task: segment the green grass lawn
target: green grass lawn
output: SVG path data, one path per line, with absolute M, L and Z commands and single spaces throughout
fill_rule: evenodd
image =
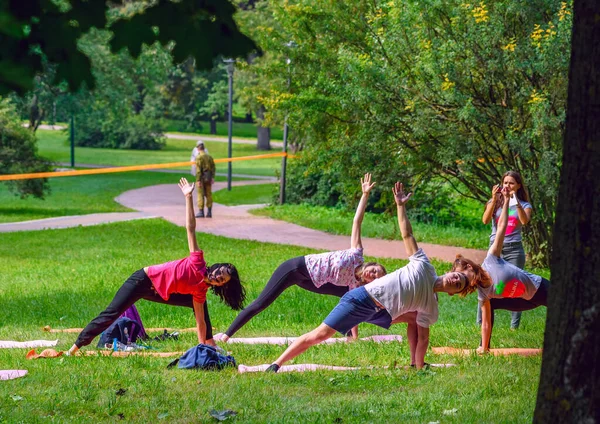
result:
M 293 223 L 306 227 L 341 235 L 350 235 L 354 213 L 338 209 L 305 205 L 274 205 L 259 209 L 250 210 L 255 215 L 267 216 Z M 411 221 L 416 239 L 420 242 L 462 247 L 484 249 L 488 247 L 490 228 L 482 224 L 466 228 L 454 225 L 424 224 L 413 220 Z M 380 214 L 366 213 L 362 226 L 362 236 L 389 239 L 398 239 L 399 233 L 396 216 L 387 216 Z
M 168 139 L 165 148 L 161 150 L 140 150 L 104 149 L 85 147 L 75 147 L 75 164 L 89 164 L 121 166 L 166 163 L 185 161 L 189 160 L 192 150 L 195 145 L 196 141 L 191 134 L 189 140 Z M 38 130 L 36 134 L 38 138 L 38 148 L 40 155 L 56 162 L 65 162 L 70 163 L 70 146 L 68 142 L 68 135 L 65 131 Z M 281 168 L 281 158 L 271 158 L 232 162 L 233 173 L 256 175 L 275 176 L 275 171 Z M 255 145 L 235 143 L 233 147 L 233 157 L 250 156 L 266 153 L 257 150 Z M 227 157 L 227 143 L 206 141 L 205 144 L 211 155 L 215 159 Z M 227 172 L 227 163 L 219 163 L 217 167 L 217 172 Z
M 232 127 L 233 137 L 250 138 L 257 138 L 257 124 L 249 123 L 232 122 Z M 186 132 L 186 123 L 182 121 L 170 120 L 163 120 L 165 127 L 165 132 Z M 224 136 L 228 136 L 228 122 L 217 122 L 217 135 Z M 271 138 L 274 140 L 282 140 L 283 136 L 283 128 L 271 128 Z M 196 131 L 197 134 L 210 135 L 210 124 L 207 120 L 203 122 L 201 122 L 202 128 Z
M 231 422 L 316 422 L 359 423 L 367 422 L 404 423 L 531 422 L 535 403 L 541 357 L 458 357 L 427 355 L 428 362 L 453 362 L 457 367 L 424 371 L 381 368 L 409 363 L 408 343 L 379 344 L 362 342 L 352 344 L 319 346 L 298 357 L 295 362 L 377 367 L 353 372 L 320 372 L 300 374 L 238 374 L 232 369 L 216 373 L 166 369 L 169 358 L 145 358 L 73 357 L 32 361 L 25 360 L 26 349 L 0 349 L 2 369 L 29 369 L 27 377 L 0 383 L 0 422 L 103 422 L 123 419 L 127 422 L 210 422 L 209 409 L 232 409 L 239 413 Z M 67 349 L 73 342 L 77 334 L 50 334 L 40 331 L 45 324 L 55 328 L 82 327 L 105 307 L 125 279 L 138 268 L 188 255 L 184 229 L 158 219 L 70 229 L 0 234 L 0 340 L 59 339 L 58 349 Z M 199 244 L 205 249 L 208 262 L 234 261 L 248 290 L 248 300 L 254 300 L 277 265 L 291 257 L 312 252 L 308 249 L 229 239 L 199 233 Z M 239 332 L 237 336 L 276 335 L 298 335 L 317 326 L 338 300 L 292 288 Z M 465 299 L 440 295 L 440 320 L 431 329 L 431 346 L 477 347 L 480 333 L 475 324 L 475 295 Z M 494 347 L 541 347 L 546 313 L 542 308 L 524 314 L 521 328 L 516 332 L 509 331 L 509 313 L 498 313 L 493 338 Z M 195 324 L 191 310 L 139 301 L 138 306 L 145 327 L 189 327 Z M 239 363 L 254 365 L 272 362 L 284 349 L 280 346 L 226 346 Z M 226 308 L 213 294 L 208 299 L 215 332 L 224 331 L 237 313 Z M 177 341 L 153 344 L 162 351 L 181 351 L 196 344 L 195 335 L 186 333 Z M 361 325 L 361 335 L 388 333 L 371 325 Z M 403 265 L 406 261 L 382 260 L 389 271 Z M 392 327 L 393 334 L 406 334 L 403 324 Z M 446 271 L 450 264 L 434 262 L 439 273 Z
M 125 172 L 116 174 L 104 174 L 73 177 L 50 178 L 51 193 L 43 200 L 33 198 L 21 199 L 10 192 L 5 184 L 0 184 L 0 223 L 23 221 L 61 216 L 80 215 L 95 213 L 131 211 L 118 203 L 113 199 L 125 191 L 146 186 L 160 184 L 175 184 L 181 176 L 189 176 L 170 173 L 148 172 Z
M 227 191 L 226 189 L 220 190 L 214 193 L 213 198 L 215 202 L 231 206 L 237 205 L 254 204 L 268 204 L 272 203 L 275 194 L 278 193 L 279 188 L 279 184 L 259 184 L 257 185 L 252 185 L 232 187 L 231 191 Z

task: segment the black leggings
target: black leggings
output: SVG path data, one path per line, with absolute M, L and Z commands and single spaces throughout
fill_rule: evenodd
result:
M 298 286 L 306 290 L 316 293 L 342 297 L 350 289 L 346 286 L 337 286 L 333 284 L 327 283 L 320 287 L 316 287 L 310 276 L 306 267 L 304 256 L 290 259 L 280 265 L 272 275 L 266 286 L 257 298 L 241 312 L 238 315 L 225 333 L 227 336 L 231 337 L 252 318 L 264 310 L 280 296 L 284 290 L 294 285 Z
M 500 309 L 516 312 L 534 309 L 540 306 L 547 306 L 548 289 L 550 282 L 543 277 L 540 285 L 534 296 L 529 300 L 521 298 L 494 298 L 490 299 L 491 313 L 491 326 L 493 329 L 494 321 L 494 311 Z M 490 334 L 490 343 L 491 341 L 491 332 Z
M 171 294 L 168 300 L 165 300 L 155 292 L 152 282 L 142 268 L 132 274 L 125 282 L 117 292 L 109 306 L 85 327 L 76 340 L 75 345 L 79 348 L 89 345 L 93 339 L 109 327 L 124 312 L 139 299 L 144 299 L 155 302 L 176 306 L 188 307 L 193 309 L 193 299 L 192 295 L 184 294 Z M 212 339 L 212 328 L 208 311 L 207 301 L 204 304 L 204 318 L 206 325 L 206 340 Z

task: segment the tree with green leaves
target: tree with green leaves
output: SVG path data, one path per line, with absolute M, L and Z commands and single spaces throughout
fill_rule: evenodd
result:
M 561 158 L 560 146 L 564 125 L 566 95 L 567 55 L 570 47 L 571 7 L 569 2 L 546 0 L 466 3 L 460 0 L 327 2 L 273 0 L 265 10 L 265 25 L 257 25 L 251 35 L 272 60 L 266 64 L 262 74 L 286 75 L 286 58 L 291 57 L 291 89 L 281 78 L 274 78 L 260 95 L 267 109 L 267 118 L 280 123 L 286 115 L 291 126 L 307 147 L 301 160 L 296 162 L 305 178 L 312 174 L 312 190 L 330 190 L 318 198 L 327 199 L 337 194 L 339 203 L 349 203 L 350 190 L 345 189 L 371 164 L 375 164 L 374 175 L 385 186 L 399 178 L 425 183 L 433 179 L 451 184 L 459 194 L 484 202 L 505 171 L 511 169 L 519 171 L 528 183 L 535 213 L 526 231 L 528 250 L 537 261 L 547 263 L 551 249 L 551 232 Z M 298 47 L 290 51 L 284 46 L 287 40 L 295 40 Z
M 58 87 L 62 82 L 66 83 L 69 91 L 73 92 L 84 85 L 88 89 L 96 89 L 98 72 L 92 71 L 91 48 L 86 53 L 84 36 L 92 31 L 100 33 L 111 34 L 106 41 L 111 54 L 126 48 L 135 60 L 143 53 L 143 46 L 159 45 L 168 49 L 175 63 L 181 63 L 192 56 L 198 69 L 210 69 L 216 56 L 238 57 L 245 55 L 256 49 L 254 42 L 239 31 L 233 17 L 236 7 L 228 1 L 212 0 L 198 2 L 194 0 L 115 1 L 69 0 L 8 0 L 0 3 L 0 58 L 2 65 L 0 72 L 0 94 L 33 92 L 32 115 L 34 122 L 39 122 L 42 115 L 39 99 L 36 95 L 36 82 L 43 80 L 47 86 Z M 132 88 L 137 91 L 133 107 L 136 115 L 140 114 L 147 95 L 147 86 L 135 74 L 130 76 L 134 81 Z M 113 125 L 113 139 L 118 138 L 126 141 L 120 145 L 130 145 L 137 128 L 117 128 Z M 47 69 L 52 69 L 53 78 L 45 82 L 43 75 Z M 136 124 L 148 129 L 142 118 L 136 118 Z M 110 105 L 105 96 L 100 95 L 106 106 Z M 98 108 L 98 103 L 94 103 L 98 114 L 102 115 Z
M 243 56 L 256 48 L 254 42 L 239 31 L 233 19 L 236 9 L 229 1 L 213 0 L 199 2 L 192 0 L 169 1 L 165 0 L 131 2 L 124 0 L 111 1 L 71 0 L 10 0 L 0 3 L 0 55 L 3 65 L 0 74 L 0 95 L 14 91 L 22 93 L 33 89 L 35 76 L 43 71 L 43 57 L 56 66 L 55 83 L 67 81 L 72 92 L 85 82 L 88 88 L 94 88 L 96 84 L 92 71 L 89 57 L 78 48 L 78 40 L 92 28 L 110 30 L 113 35 L 110 41 L 110 50 L 115 53 L 126 47 L 133 57 L 138 57 L 142 51 L 142 45 L 151 45 L 158 42 L 164 46 L 174 42 L 172 53 L 175 62 L 180 63 L 193 56 L 198 67 L 207 69 L 212 67 L 213 58 L 219 55 L 231 57 Z M 113 21 L 107 18 L 112 5 L 128 5 L 132 14 Z
M 12 174 L 36 172 L 46 172 L 50 170 L 50 163 L 38 156 L 34 133 L 23 127 L 12 103 L 7 99 L 0 98 L 0 174 Z M 49 192 L 48 180 L 44 179 L 35 179 L 11 181 L 7 182 L 8 188 L 22 199 L 31 195 L 37 198 L 44 198 L 45 193 Z

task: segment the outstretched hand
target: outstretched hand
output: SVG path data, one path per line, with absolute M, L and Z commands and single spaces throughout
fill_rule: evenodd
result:
M 362 191 L 364 194 L 368 194 L 372 188 L 376 185 L 376 182 L 371 183 L 371 175 L 370 173 L 366 173 L 362 179 L 361 177 L 361 185 Z
M 406 204 L 412 195 L 412 193 L 410 193 L 406 194 L 404 191 L 403 184 L 399 182 L 396 182 L 392 190 L 393 192 L 396 203 L 398 206 L 402 206 Z
M 189 183 L 186 178 L 181 178 L 179 184 L 178 184 L 182 192 L 185 196 L 191 196 L 195 186 L 193 183 Z

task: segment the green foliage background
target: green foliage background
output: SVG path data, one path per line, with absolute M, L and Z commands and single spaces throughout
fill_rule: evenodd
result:
M 258 94 L 267 108 L 267 120 L 281 123 L 286 116 L 304 151 L 290 172 L 290 192 L 296 192 L 295 202 L 309 200 L 317 204 L 354 204 L 352 186 L 365 171 L 373 172 L 376 180 L 388 188 L 394 180 L 409 181 L 415 188 L 432 181 L 445 181 L 459 194 L 484 202 L 505 171 L 512 169 L 521 172 L 528 186 L 535 211 L 527 232 L 528 251 L 541 261 L 548 258 L 561 159 L 560 154 L 564 125 L 571 24 L 571 3 L 556 0 L 467 2 L 462 0 L 324 2 L 275 0 L 252 12 L 265 14 L 259 25 L 253 14 L 243 26 L 267 53 L 257 61 L 254 71 L 269 82 Z M 291 39 L 297 43 L 295 49 L 285 46 Z
M 50 170 L 49 162 L 38 156 L 35 135 L 22 126 L 14 107 L 10 101 L 0 98 L 0 174 L 13 174 L 35 172 L 46 172 Z M 41 198 L 50 190 L 47 179 L 7 181 L 6 184 L 11 192 L 23 198 L 30 196 Z

